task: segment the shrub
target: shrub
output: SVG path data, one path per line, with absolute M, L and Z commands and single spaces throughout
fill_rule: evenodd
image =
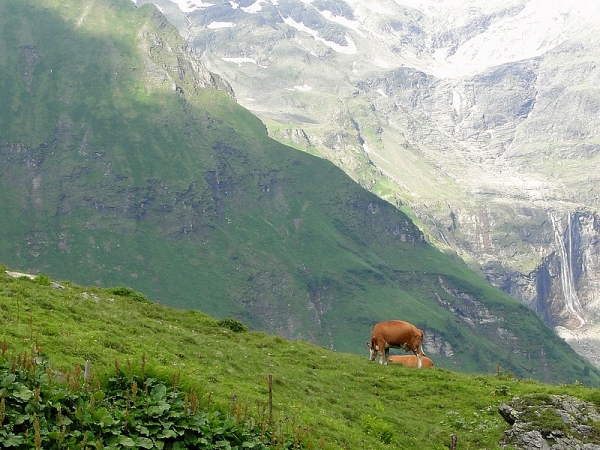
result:
M 283 449 L 298 448 L 290 436 L 271 433 L 265 418 L 262 423 L 242 413 L 232 414 L 216 410 L 203 410 L 194 388 L 187 392 L 179 390 L 175 382 L 166 382 L 150 377 L 122 373 L 116 361 L 116 374 L 103 383 L 92 378 L 85 379 L 79 366 L 67 374 L 60 374 L 61 382 L 56 381 L 48 359 L 43 352 L 32 350 L 9 360 L 4 353 L 0 364 L 0 447 L 47 449 L 88 448 L 140 448 L 169 450 L 191 448 L 215 449 L 250 448 L 261 450 L 273 448 Z
M 220 327 L 227 328 L 236 333 L 245 332 L 249 329 L 244 325 L 244 324 L 237 320 L 232 318 L 226 318 L 221 320 L 220 321 L 219 319 L 218 324 Z
M 124 297 L 128 297 L 134 300 L 141 302 L 148 302 L 148 299 L 142 294 L 128 287 L 114 287 L 107 290 L 114 295 Z
M 34 283 L 35 283 L 46 286 L 49 286 L 51 283 L 49 276 L 41 274 L 39 274 L 33 279 Z

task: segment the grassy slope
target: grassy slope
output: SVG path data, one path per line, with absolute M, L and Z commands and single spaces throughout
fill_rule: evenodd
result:
M 139 367 L 144 354 L 150 372 L 169 378 L 174 373 L 180 373 L 182 386 L 195 386 L 201 395 L 201 404 L 230 408 L 233 397 L 257 416 L 268 400 L 268 377 L 272 374 L 275 417 L 289 429 L 300 427 L 306 444 L 319 448 L 401 448 L 444 449 L 449 443 L 451 434 L 457 434 L 460 449 L 497 448 L 506 425 L 496 411 L 498 404 L 514 396 L 557 393 L 574 395 L 600 404 L 600 392 L 578 384 L 551 386 L 528 380 L 512 378 L 509 374 L 465 375 L 444 369 L 420 370 L 398 366 L 383 366 L 367 361 L 366 357 L 332 351 L 301 342 L 291 342 L 282 338 L 254 332 L 236 333 L 218 326 L 215 320 L 198 311 L 185 311 L 157 305 L 129 296 L 117 296 L 109 290 L 60 282 L 66 289 L 58 289 L 24 279 L 8 278 L 1 269 L 0 277 L 0 308 L 2 324 L 0 339 L 6 339 L 10 351 L 20 352 L 36 344 L 43 348 L 57 368 L 67 369 L 91 359 L 96 377 L 114 372 L 112 368 L 117 359 L 121 368 Z M 380 440 L 391 436 L 391 445 L 384 445 Z
M 465 371 L 491 372 L 498 363 L 517 374 L 555 383 L 578 380 L 591 385 L 600 384 L 600 374 L 549 331 L 533 313 L 430 246 L 418 242 L 418 230 L 401 212 L 359 187 L 332 164 L 268 140 L 263 124 L 221 92 L 199 88 L 181 73 L 180 36 L 148 7 L 134 9 L 130 1 L 96 2 L 11 0 L 0 3 L 0 101 L 9 107 L 0 109 L 1 156 L 0 261 L 22 270 L 29 270 L 88 284 L 132 286 L 159 303 L 205 311 L 215 317 L 235 316 L 254 328 L 309 341 L 342 351 L 362 353 L 373 322 L 400 317 L 424 328 L 427 334 L 452 345 L 454 358 L 436 358 L 438 365 Z M 500 319 L 503 336 L 492 325 L 471 325 L 468 319 L 439 306 L 438 297 L 458 311 L 468 309 L 468 298 L 475 298 Z M 143 54 L 144 33 L 155 33 L 164 41 Z M 169 85 L 176 81 L 186 94 L 177 95 Z

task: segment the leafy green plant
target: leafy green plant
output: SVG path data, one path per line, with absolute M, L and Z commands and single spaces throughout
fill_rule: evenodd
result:
M 364 415 L 361 415 L 362 428 L 365 433 L 377 437 L 383 444 L 391 444 L 395 436 L 394 429 L 382 419 L 374 417 L 365 413 Z
M 466 431 L 470 433 L 479 433 L 483 434 L 497 428 L 500 423 L 500 418 L 496 415 L 494 410 L 488 407 L 486 409 L 478 411 L 473 411 L 471 417 L 466 417 L 462 414 L 456 411 L 450 411 L 446 413 L 446 418 L 442 423 L 457 431 Z
M 493 395 L 503 396 L 507 396 L 511 395 L 509 386 L 504 384 L 505 385 L 500 385 L 495 388 L 492 392 Z
M 271 426 L 263 416 L 263 424 L 238 410 L 236 414 L 201 408 L 195 389 L 184 391 L 179 389 L 175 377 L 170 385 L 158 379 L 139 374 L 124 375 L 116 362 L 116 374 L 103 383 L 99 381 L 90 384 L 81 377 L 82 373 L 78 365 L 72 372 L 58 375 L 51 368 L 46 354 L 36 349 L 9 359 L 4 356 L 0 368 L 0 446 L 5 447 L 46 449 L 107 447 L 116 448 L 172 449 L 237 449 L 302 448 L 301 442 L 280 432 L 271 432 Z M 57 378 L 65 378 L 62 383 Z

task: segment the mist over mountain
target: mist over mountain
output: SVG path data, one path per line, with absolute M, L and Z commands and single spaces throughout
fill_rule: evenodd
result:
M 593 362 L 600 365 L 600 281 L 600 197 L 597 189 L 600 165 L 600 4 L 592 1 L 563 2 L 556 0 L 448 1 L 406 0 L 387 1 L 267 0 L 193 2 L 153 0 L 212 70 L 230 83 L 239 103 L 261 117 L 274 139 L 333 161 L 363 186 L 396 205 L 408 207 L 428 239 L 438 247 L 465 260 L 486 279 L 536 311 L 545 322 Z

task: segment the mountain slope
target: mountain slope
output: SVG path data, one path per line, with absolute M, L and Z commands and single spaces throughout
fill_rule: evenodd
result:
M 494 371 L 499 364 L 519 376 L 554 382 L 578 380 L 595 385 L 600 375 L 558 338 L 530 311 L 425 242 L 419 230 L 401 211 L 360 187 L 331 163 L 281 145 L 268 137 L 263 123 L 233 101 L 231 89 L 198 62 L 166 19 L 151 6 L 135 8 L 129 1 L 91 1 L 69 3 L 47 0 L 42 2 L 6 1 L 0 5 L 2 25 L 2 97 L 9 107 L 0 111 L 1 206 L 0 260 L 16 268 L 103 286 L 128 284 L 157 302 L 188 309 L 198 309 L 220 318 L 234 316 L 255 329 L 316 343 L 332 349 L 362 354 L 373 323 L 393 317 L 410 321 L 426 331 L 426 349 L 439 365 L 465 371 Z
M 433 2 L 428 0 L 368 1 L 218 1 L 180 6 L 168 0 L 140 0 L 136 3 L 157 3 L 210 69 L 231 82 L 240 103 L 262 118 L 275 138 L 297 148 L 326 157 L 382 198 L 410 208 L 427 238 L 446 251 L 457 254 L 497 286 L 530 307 L 593 362 L 600 364 L 597 341 L 600 331 L 598 292 L 599 256 L 598 140 L 600 127 L 598 29 L 600 5 L 584 0 L 572 2 L 526 0 Z
M 188 405 L 206 412 L 215 408 L 233 415 L 236 426 L 248 420 L 265 427 L 270 414 L 268 406 L 271 389 L 274 427 L 278 439 L 283 435 L 304 445 L 300 448 L 406 448 L 437 449 L 447 446 L 453 433 L 463 447 L 498 449 L 508 427 L 498 413 L 498 406 L 515 398 L 534 400 L 569 395 L 600 405 L 599 391 L 576 384 L 553 386 L 515 378 L 503 371 L 492 375 L 465 375 L 442 369 L 420 370 L 395 365 L 383 366 L 367 361 L 366 357 L 327 350 L 304 342 L 293 342 L 263 333 L 243 332 L 235 321 L 221 323 L 198 311 L 184 311 L 150 303 L 140 293 L 122 288 L 98 288 L 61 281 L 56 288 L 47 277 L 14 279 L 5 274 L 5 267 L 0 267 L 0 316 L 2 323 L 0 362 L 19 376 L 2 377 L 6 407 L 0 442 L 8 442 L 11 428 L 29 428 L 32 442 L 37 414 L 19 414 L 19 420 L 11 421 L 10 398 L 12 393 L 23 411 L 38 410 L 42 430 L 50 429 L 58 414 L 57 433 L 44 434 L 43 448 L 58 448 L 56 435 L 76 436 L 80 442 L 91 421 L 98 422 L 96 437 L 109 441 L 113 433 L 172 442 L 173 430 L 181 431 L 181 407 L 176 409 L 173 390 L 183 394 L 193 389 Z M 147 387 L 163 382 L 172 401 L 155 406 L 163 397 L 152 395 L 154 401 L 144 402 Z M 542 430 L 559 424 L 545 415 L 528 419 Z M 49 399 L 45 388 L 52 378 L 64 379 Z M 598 423 L 587 422 L 587 443 L 597 437 Z M 50 371 L 40 364 L 36 351 L 45 353 L 53 365 Z M 83 383 L 85 361 L 90 360 L 92 377 L 89 386 Z M 24 374 L 39 377 L 38 383 L 22 389 Z M 110 377 L 109 384 L 119 383 L 124 392 L 120 395 L 103 388 Z M 35 358 L 39 363 L 19 372 L 19 363 Z M 127 424 L 121 395 L 131 402 Z M 559 425 L 567 436 L 582 433 L 564 425 Z M 214 434 L 219 435 L 231 427 L 214 427 Z M 208 435 L 213 428 L 205 422 L 202 431 Z M 96 403 L 83 399 L 93 392 Z M 56 410 L 63 404 L 62 421 Z M 137 386 L 132 385 L 132 375 L 137 376 Z

